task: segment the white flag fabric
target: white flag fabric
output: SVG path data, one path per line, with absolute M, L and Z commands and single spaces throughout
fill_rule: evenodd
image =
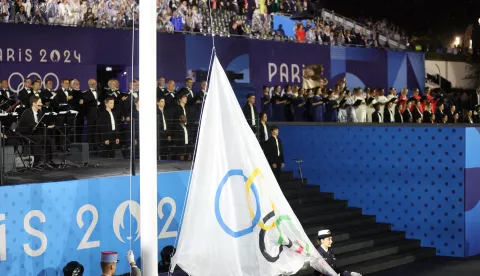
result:
M 315 249 L 289 205 L 280 188 L 257 140 L 245 118 L 226 75 L 217 58 L 215 56 L 211 74 L 209 88 L 203 112 L 195 161 L 191 183 L 176 253 L 172 260 L 172 268 L 178 265 L 191 276 L 274 276 L 295 274 L 307 262 L 327 275 L 336 275 Z

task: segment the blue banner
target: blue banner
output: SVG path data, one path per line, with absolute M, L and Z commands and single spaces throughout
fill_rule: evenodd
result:
M 71 261 L 79 261 L 85 268 L 85 275 L 101 275 L 99 263 L 101 251 L 118 251 L 120 262 L 117 266 L 117 273 L 126 273 L 129 267 L 124 257 L 131 245 L 138 261 L 140 254 L 139 209 L 139 177 L 132 177 L 132 194 L 130 195 L 130 177 L 118 177 L 2 187 L 0 194 L 0 275 L 60 275 L 64 265 Z M 158 174 L 158 232 L 159 252 L 165 245 L 173 245 L 178 235 L 179 223 L 185 199 L 185 193 L 190 171 Z

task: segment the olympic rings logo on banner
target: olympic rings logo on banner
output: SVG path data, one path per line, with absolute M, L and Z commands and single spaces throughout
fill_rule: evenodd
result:
M 295 250 L 296 253 L 310 256 L 310 250 L 309 243 L 296 240 L 294 243 L 287 237 L 285 237 L 280 227 L 283 221 L 289 221 L 292 219 L 287 215 L 281 215 L 276 218 L 276 210 L 275 205 L 272 201 L 272 211 L 267 214 L 263 219 L 261 219 L 260 200 L 260 196 L 254 180 L 257 176 L 263 177 L 262 173 L 258 168 L 253 171 L 249 177 L 245 176 L 242 170 L 229 170 L 222 179 L 217 189 L 215 197 L 215 215 L 220 226 L 226 233 L 234 238 L 238 238 L 253 233 L 256 226 L 260 226 L 259 239 L 259 248 L 262 254 L 268 262 L 275 262 L 279 259 L 284 247 Z M 245 193 L 248 204 L 249 214 L 252 220 L 251 226 L 236 232 L 227 226 L 222 217 L 220 211 L 220 197 L 223 189 L 227 182 L 232 176 L 238 176 L 243 177 L 245 184 Z M 275 228 L 279 235 L 277 242 L 279 247 L 277 256 L 270 255 L 266 250 L 265 239 L 266 232 Z M 249 195 L 252 190 L 255 199 L 256 207 L 256 211 L 253 210 Z M 266 224 L 273 218 L 275 220 L 269 225 Z
M 38 79 L 42 80 L 42 86 L 45 86 L 46 81 L 50 78 L 53 82 L 54 83 L 52 88 L 53 90 L 57 90 L 59 88 L 60 84 L 59 78 L 56 74 L 52 72 L 48 73 L 42 78 L 40 74 L 35 72 L 28 74 L 25 78 L 21 73 L 17 72 L 12 72 L 14 73 L 11 73 L 8 79 L 8 85 L 11 91 L 15 93 L 17 93 L 23 89 L 24 87 L 24 82 L 26 78 L 31 78 L 32 82 L 36 79 Z M 15 82 L 16 83 L 12 84 L 12 79 L 16 76 L 20 77 L 20 81 L 19 83 Z

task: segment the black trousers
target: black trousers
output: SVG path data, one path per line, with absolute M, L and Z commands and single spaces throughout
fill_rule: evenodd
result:
M 276 164 L 276 168 L 274 168 L 272 167 L 272 170 L 278 183 L 280 183 L 281 177 L 282 167 L 281 169 L 282 161 L 280 158 L 275 158 L 275 160 L 274 165 L 275 163 Z M 273 164 L 269 164 L 272 166 Z
M 26 137 L 35 143 L 31 145 L 32 155 L 33 153 L 35 163 L 38 163 L 44 160 L 44 158 L 47 162 L 52 160 L 52 145 L 51 140 L 48 136 L 45 140 L 44 135 L 40 134 L 36 134 L 27 136 Z

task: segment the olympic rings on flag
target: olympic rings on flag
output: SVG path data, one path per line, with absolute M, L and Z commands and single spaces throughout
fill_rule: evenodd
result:
M 219 207 L 221 193 L 225 185 L 231 176 L 239 176 L 243 177 L 246 183 L 249 179 L 244 175 L 242 170 L 229 170 L 223 178 L 216 192 L 215 201 L 215 213 L 218 223 L 219 221 L 220 226 L 226 233 L 235 238 L 238 238 L 251 233 L 254 231 L 255 226 L 259 223 L 260 219 L 261 212 L 260 207 L 260 200 L 258 191 L 255 185 L 252 181 L 248 188 L 252 190 L 254 195 L 256 203 L 256 212 L 253 218 L 251 226 L 242 230 L 236 231 L 233 230 L 227 226 L 222 217 L 220 211 L 220 205 Z
M 249 199 L 249 192 L 256 176 L 259 175 L 263 178 L 263 175 L 259 168 L 256 168 L 249 177 L 245 184 L 246 197 L 248 202 L 248 206 L 250 215 L 252 219 L 256 216 L 252 209 L 251 203 Z M 274 221 L 271 225 L 267 226 L 261 220 L 258 222 L 258 226 L 262 229 L 267 231 L 272 229 L 276 227 L 276 222 Z M 274 212 L 275 210 L 275 206 L 272 201 L 272 208 Z

